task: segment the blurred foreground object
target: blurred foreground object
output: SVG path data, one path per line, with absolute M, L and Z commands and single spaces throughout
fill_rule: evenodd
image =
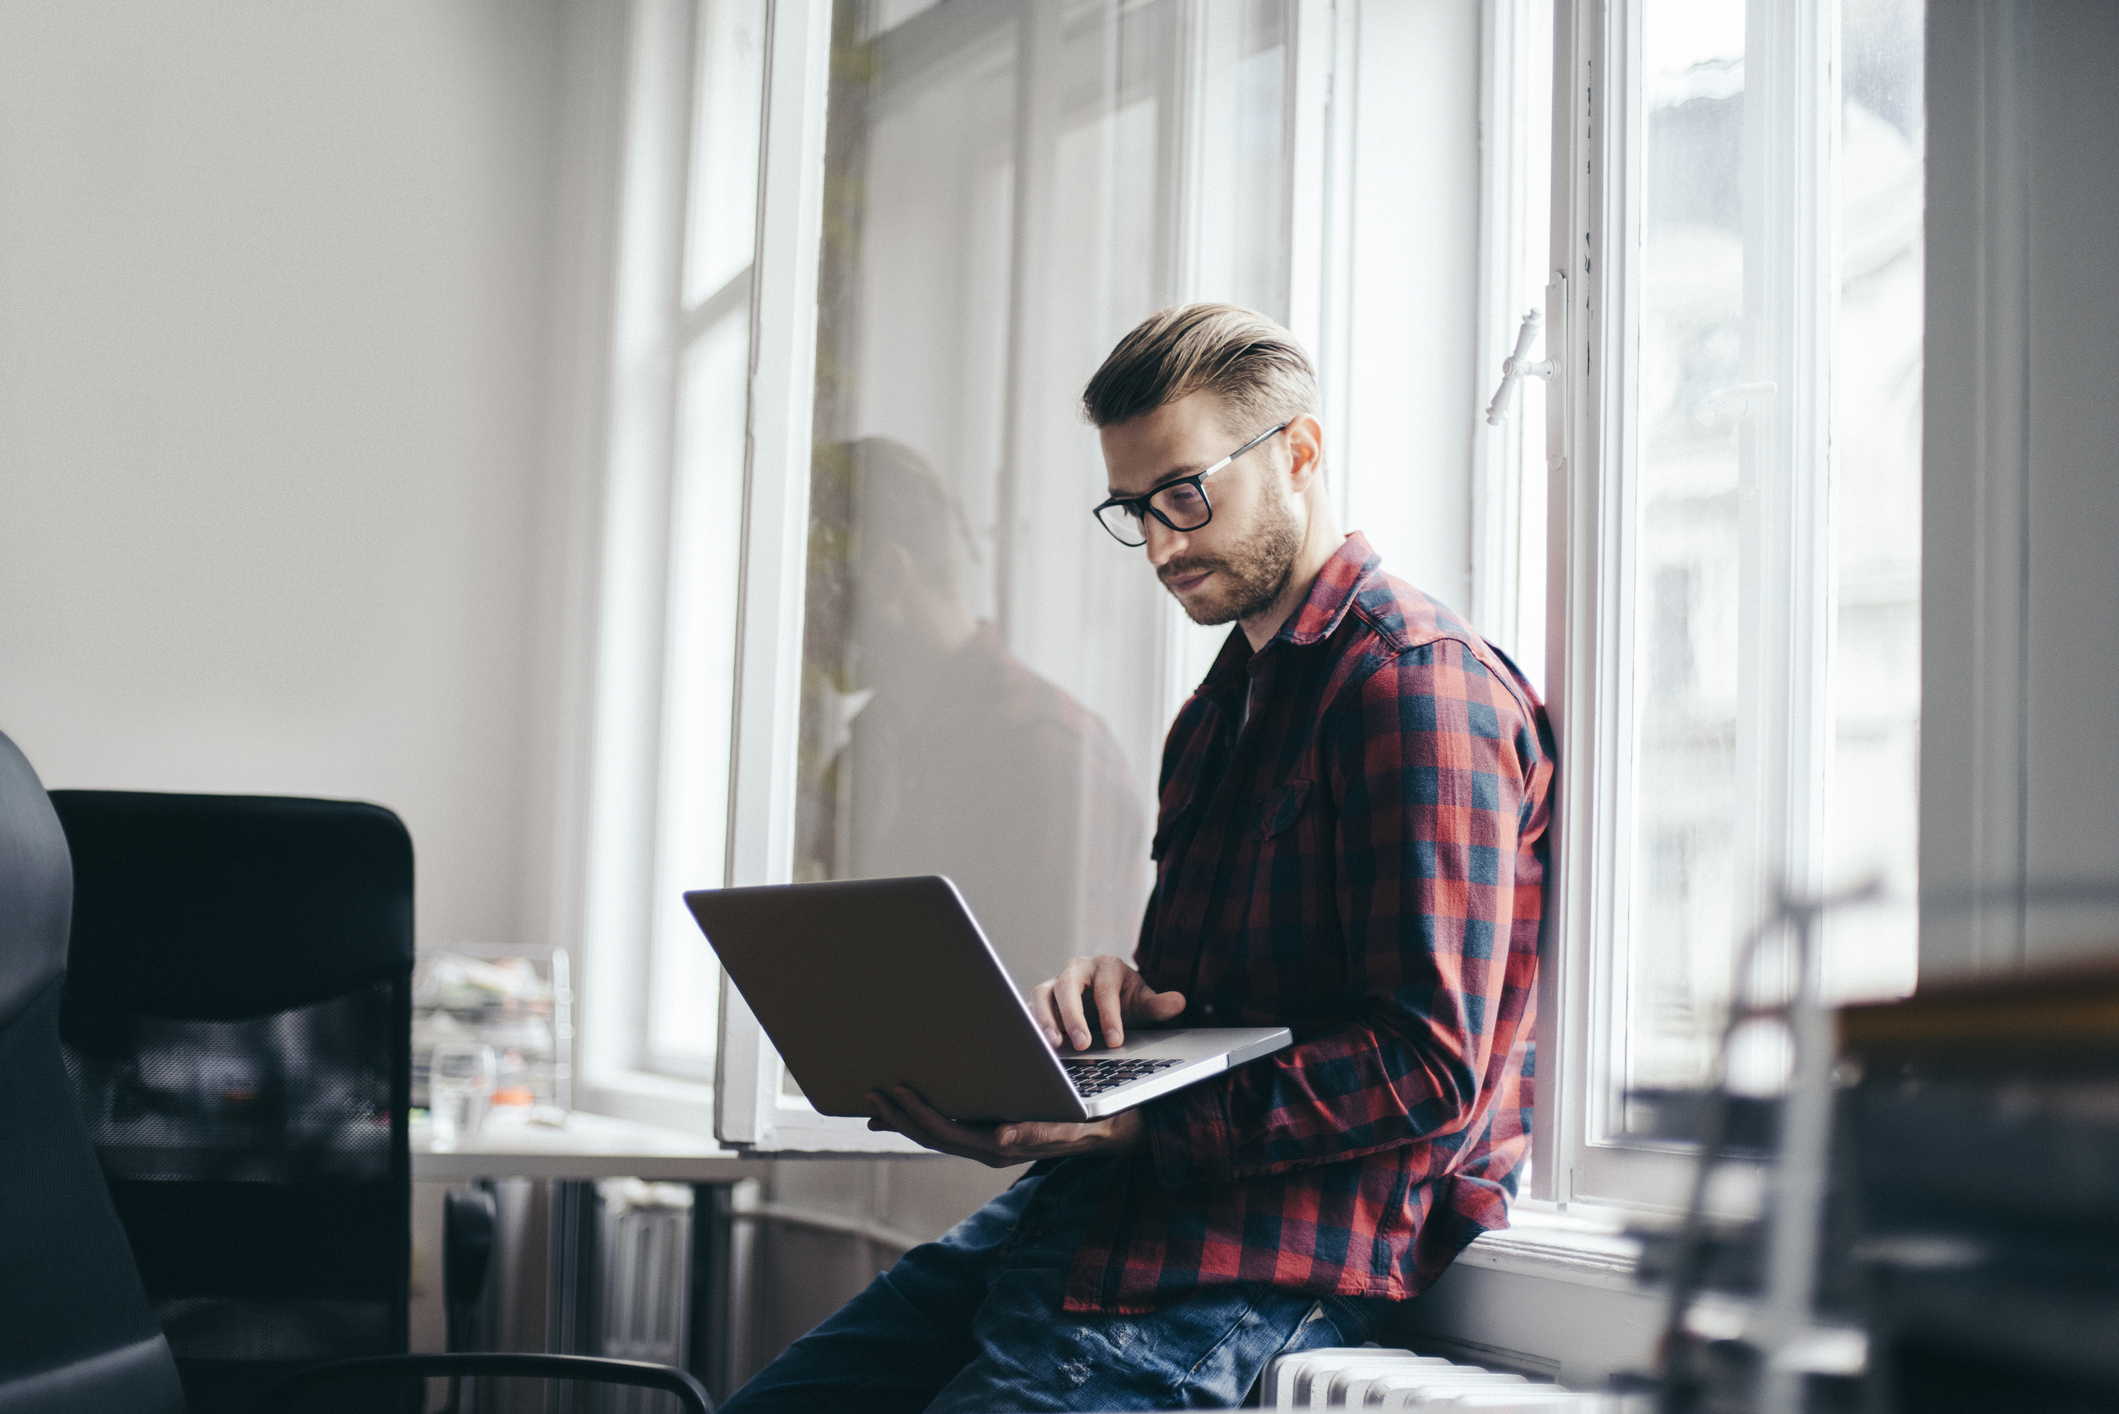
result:
M 1852 1252 L 1866 1274 L 1876 1408 L 1928 1411 L 2090 1410 L 2119 1407 L 2119 967 L 2105 965 L 1931 987 L 1906 1002 L 1844 1009 L 1838 1021 L 1843 1062 L 1842 1129 L 1861 1232 Z

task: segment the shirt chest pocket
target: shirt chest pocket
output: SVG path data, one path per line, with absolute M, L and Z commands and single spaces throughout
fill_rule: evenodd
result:
M 1270 841 L 1285 834 L 1298 820 L 1308 800 L 1313 782 L 1306 779 L 1295 779 L 1260 799 L 1255 822 L 1250 832 L 1252 839 L 1259 841 Z
M 1192 794 L 1189 788 L 1178 792 L 1167 793 L 1161 803 L 1157 824 L 1151 843 L 1150 858 L 1158 864 L 1164 860 L 1180 835 L 1186 831 L 1191 822 L 1192 808 Z

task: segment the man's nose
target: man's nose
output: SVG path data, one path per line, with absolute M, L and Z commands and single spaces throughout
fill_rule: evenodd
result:
M 1188 541 L 1187 533 L 1174 530 L 1166 526 L 1152 514 L 1143 520 L 1146 554 L 1152 567 L 1158 569 L 1182 552 Z

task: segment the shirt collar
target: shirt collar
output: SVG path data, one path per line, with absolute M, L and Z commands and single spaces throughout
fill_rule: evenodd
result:
M 1360 584 L 1380 564 L 1380 559 L 1359 531 L 1349 534 L 1320 571 L 1301 605 L 1280 628 L 1273 641 L 1284 639 L 1300 645 L 1312 644 L 1334 632 L 1355 601 Z
M 1299 645 L 1313 644 L 1334 632 L 1354 603 L 1361 585 L 1380 564 L 1380 558 L 1360 532 L 1350 533 L 1320 571 L 1304 599 L 1265 647 L 1284 640 Z M 1240 626 L 1234 627 L 1200 687 L 1210 695 L 1230 687 L 1245 676 L 1254 654 Z

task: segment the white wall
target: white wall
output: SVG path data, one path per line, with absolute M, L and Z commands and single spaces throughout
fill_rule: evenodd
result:
M 215 0 L 179 4 L 0 2 L 0 720 L 51 786 L 303 794 L 371 799 L 402 814 L 416 842 L 421 940 L 515 940 L 550 826 L 537 705 L 543 581 L 547 279 L 560 93 L 560 8 L 555 0 L 365 0 L 355 5 Z

